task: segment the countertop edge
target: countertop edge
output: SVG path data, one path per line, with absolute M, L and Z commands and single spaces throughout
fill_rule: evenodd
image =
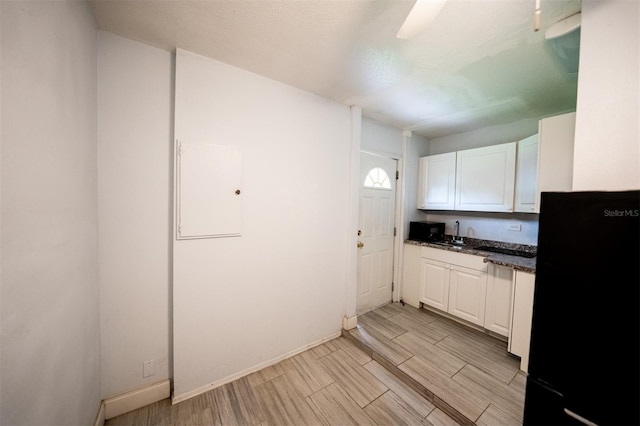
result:
M 523 272 L 534 273 L 534 275 L 536 270 L 535 265 L 535 259 L 533 265 L 529 265 L 523 264 L 518 260 L 513 261 L 501 259 L 496 259 L 491 256 L 487 256 L 484 260 L 485 262 L 492 263 L 498 265 L 504 266 L 511 267 L 515 270 L 518 270 Z
M 461 253 L 469 254 L 483 257 L 485 263 L 492 263 L 497 265 L 510 267 L 516 270 L 535 274 L 536 270 L 536 257 L 529 258 L 500 254 L 490 253 L 474 249 L 473 247 L 449 247 L 431 243 L 411 240 L 405 240 L 405 244 L 409 244 L 413 245 L 433 248 Z

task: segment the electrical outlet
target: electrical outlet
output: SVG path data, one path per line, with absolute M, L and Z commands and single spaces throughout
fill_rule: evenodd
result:
M 509 224 L 507 228 L 508 230 L 513 231 L 521 231 L 521 224 L 519 223 L 515 224 Z
M 148 360 L 143 362 L 143 378 L 149 377 L 155 375 L 156 365 L 156 361 L 154 360 Z

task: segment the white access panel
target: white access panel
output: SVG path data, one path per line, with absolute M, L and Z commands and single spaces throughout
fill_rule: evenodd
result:
M 176 214 L 177 218 L 176 235 L 177 239 L 205 238 L 235 236 L 240 236 L 242 232 L 243 205 L 241 188 L 242 170 L 241 154 L 238 148 L 200 143 L 177 141 L 176 154 L 177 158 L 176 165 Z

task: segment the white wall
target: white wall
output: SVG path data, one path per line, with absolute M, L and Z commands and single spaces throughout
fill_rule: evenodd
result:
M 576 114 L 576 130 L 573 183 L 574 190 L 621 190 L 640 189 L 640 2 L 625 0 L 583 0 L 582 12 L 581 44 L 578 87 L 578 100 Z
M 404 197 L 404 221 L 402 229 L 403 234 L 403 239 L 407 239 L 409 235 L 409 222 L 414 221 L 423 221 L 428 220 L 427 213 L 417 209 L 417 197 L 419 170 L 419 158 L 423 156 L 430 155 L 430 142 L 424 137 L 414 133 L 406 137 L 405 148 L 405 155 L 404 186 L 405 190 Z
M 99 292 L 97 270 L 96 80 L 96 28 L 87 3 L 72 1 L 38 2 L 25 1 L 17 2 L 1 1 L 1 121 L 2 159 L 1 318 L 0 423 L 4 425 L 93 425 L 100 404 Z
M 169 378 L 170 314 L 170 269 L 171 207 L 170 200 L 172 180 L 170 168 L 172 151 L 173 57 L 172 53 L 156 49 L 100 30 L 98 34 L 98 149 L 99 193 L 99 274 L 101 301 L 102 391 L 106 398 Z M 155 360 L 156 375 L 142 378 L 142 366 L 144 360 Z
M 489 127 L 473 131 L 451 135 L 430 140 L 430 155 L 438 154 L 481 147 L 511 142 L 523 139 L 538 132 L 538 119 L 526 119 L 520 121 L 503 125 Z
M 219 384 L 339 332 L 345 311 L 349 186 L 349 168 L 351 144 L 350 111 L 347 107 L 213 60 L 179 50 L 176 61 L 175 139 L 239 147 L 243 157 L 244 233 L 239 237 L 174 241 L 173 320 L 174 364 L 174 400 L 208 389 L 209 384 Z
M 403 143 L 402 130 L 368 118 L 363 117 L 361 129 L 361 149 L 370 152 L 397 159 L 402 157 Z

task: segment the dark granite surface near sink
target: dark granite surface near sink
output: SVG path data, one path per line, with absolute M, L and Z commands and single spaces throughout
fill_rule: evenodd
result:
M 421 246 L 430 247 L 474 255 L 483 256 L 485 262 L 493 263 L 499 265 L 510 267 L 524 272 L 535 273 L 536 265 L 536 257 L 524 257 L 495 253 L 476 249 L 477 247 L 486 246 L 504 248 L 532 253 L 537 252 L 537 246 L 501 242 L 497 241 L 476 239 L 474 238 L 464 238 L 465 245 L 458 245 L 450 244 L 451 240 L 451 236 L 446 236 L 445 243 L 450 243 L 448 244 L 423 242 L 411 240 L 406 240 L 405 243 Z

